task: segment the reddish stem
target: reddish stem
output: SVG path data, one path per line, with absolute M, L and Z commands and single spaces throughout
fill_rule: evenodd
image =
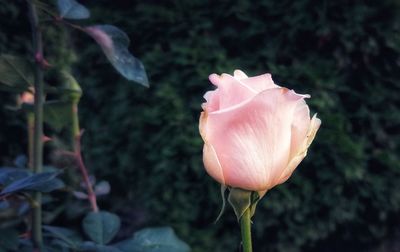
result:
M 81 140 L 82 132 L 76 136 L 75 139 L 75 153 L 78 164 L 78 167 L 82 175 L 84 182 L 85 183 L 88 195 L 88 199 L 91 205 L 93 213 L 94 212 L 98 212 L 99 210 L 97 205 L 97 201 L 95 193 L 94 193 L 92 185 L 90 181 L 86 166 L 84 164 L 81 152 Z

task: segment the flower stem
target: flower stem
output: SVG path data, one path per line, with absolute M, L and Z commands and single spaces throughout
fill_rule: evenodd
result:
M 241 232 L 242 238 L 242 244 L 243 252 L 252 252 L 252 248 L 251 231 L 251 212 L 250 208 L 247 208 L 247 209 L 244 213 L 240 219 Z
M 32 38 L 33 50 L 35 61 L 34 86 L 34 123 L 33 146 L 33 169 L 34 173 L 38 173 L 42 172 L 43 160 L 43 108 L 44 98 L 43 75 L 43 51 L 42 36 L 39 24 L 39 19 L 37 13 L 36 7 L 33 0 L 29 0 L 28 3 L 32 33 Z M 42 215 L 41 200 L 42 196 L 40 192 L 36 192 L 34 195 L 34 199 L 37 203 L 37 207 L 33 208 L 32 225 L 32 235 L 34 246 L 37 251 L 43 251 L 42 222 Z
M 81 139 L 82 133 L 80 130 L 79 125 L 78 112 L 77 101 L 73 102 L 72 109 L 72 133 L 74 140 L 74 152 L 78 163 L 78 167 L 80 171 L 87 190 L 88 198 L 89 201 L 93 212 L 98 212 L 99 210 L 98 208 L 96 195 L 94 192 L 93 187 L 90 181 L 88 172 L 83 160 L 82 156 L 81 147 Z

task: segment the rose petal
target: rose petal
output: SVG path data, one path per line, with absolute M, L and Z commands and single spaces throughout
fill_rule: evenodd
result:
M 306 157 L 308 149 L 313 140 L 314 140 L 316 133 L 320 127 L 321 121 L 320 119 L 316 117 L 316 113 L 311 120 L 310 125 L 305 138 L 304 137 L 303 143 L 297 154 L 291 159 L 287 167 L 277 181 L 275 181 L 277 185 L 278 184 L 284 183 L 291 175 L 296 168 L 305 157 Z
M 249 77 L 242 71 L 237 69 L 237 70 L 234 71 L 234 78 L 238 79 L 239 80 L 246 79 Z
M 221 184 L 225 186 L 225 180 L 223 170 L 220 163 L 217 155 L 212 145 L 205 143 L 203 149 L 203 162 L 205 167 L 208 174 Z
M 278 88 L 281 86 L 276 85 L 272 79 L 271 74 L 264 74 L 262 75 L 261 75 L 244 79 L 241 79 L 241 82 L 248 86 L 249 86 L 253 89 L 258 93 L 267 89 Z
M 294 113 L 294 117 L 291 128 L 292 132 L 290 155 L 291 159 L 292 158 L 299 153 L 300 149 L 303 145 L 310 127 L 310 114 L 309 109 L 307 105 L 304 100 L 300 100 L 296 108 Z
M 218 110 L 219 110 L 219 99 L 218 90 L 213 90 L 205 93 L 204 97 L 207 102 L 203 103 L 202 106 L 203 110 L 207 111 L 208 112 L 212 112 Z
M 291 127 L 294 111 L 299 100 L 303 97 L 285 88 L 277 88 L 265 90 L 252 99 L 230 108 L 214 112 L 208 115 L 206 126 L 206 142 L 214 147 L 216 153 L 218 153 L 218 159 L 222 168 L 226 184 L 231 186 L 249 190 L 260 191 L 269 189 L 276 176 L 281 175 L 282 170 L 286 168 L 289 158 L 289 154 L 287 150 L 290 149 L 291 139 Z
M 209 80 L 218 87 L 219 109 L 227 108 L 235 105 L 243 101 L 253 97 L 257 94 L 257 92 L 228 74 L 223 74 L 219 77 L 216 73 L 209 76 Z

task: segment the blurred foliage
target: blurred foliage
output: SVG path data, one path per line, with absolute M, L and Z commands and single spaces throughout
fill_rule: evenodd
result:
M 51 26 L 49 31 L 46 52 L 55 52 L 60 62 L 49 59 L 49 63 L 72 67 L 84 93 L 81 104 L 81 124 L 86 130 L 83 141 L 87 165 L 96 176 L 110 181 L 112 197 L 99 204 L 111 207 L 122 216 L 123 226 L 133 229 L 151 225 L 172 225 L 179 236 L 190 244 L 194 252 L 211 251 L 236 251 L 239 245 L 239 231 L 233 211 L 227 211 L 218 223 L 213 225 L 221 204 L 219 185 L 206 175 L 201 160 L 202 141 L 198 133 L 198 120 L 203 93 L 212 88 L 207 79 L 210 73 L 232 72 L 237 67 L 252 75 L 271 72 L 275 82 L 313 96 L 308 101 L 312 111 L 319 113 L 322 125 L 308 155 L 288 182 L 270 191 L 260 203 L 253 220 L 255 251 L 366 251 L 392 239 L 398 230 L 400 211 L 400 136 L 400 99 L 400 4 L 397 0 L 335 1 L 320 0 L 276 1 L 215 1 L 185 0 L 148 1 L 101 0 L 97 1 L 82 1 L 91 9 L 92 23 L 111 23 L 123 28 L 132 41 L 130 49 L 145 64 L 150 84 L 149 90 L 130 85 L 112 69 L 98 47 L 90 37 L 80 33 Z M 0 53 L 29 52 L 29 28 L 22 0 L 0 5 Z M 0 113 L 2 122 L 0 138 L 0 161 L 6 163 L 25 150 L 24 120 L 1 106 Z M 0 93 L 1 105 L 8 104 L 12 99 L 9 94 Z M 71 45 L 75 50 L 75 55 L 68 52 Z

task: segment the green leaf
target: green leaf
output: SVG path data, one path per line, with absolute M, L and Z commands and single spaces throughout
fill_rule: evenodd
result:
M 0 57 L 0 90 L 15 92 L 19 93 L 28 90 L 32 85 L 34 80 L 33 69 L 31 63 L 27 60 L 21 57 L 6 54 L 2 54 Z
M 57 6 L 60 13 L 60 17 L 62 18 L 73 19 L 86 19 L 90 17 L 90 13 L 88 9 L 86 7 L 74 0 L 58 0 L 57 2 Z
M 49 101 L 44 104 L 44 119 L 45 123 L 49 124 L 54 130 L 59 131 L 65 127 L 71 125 L 72 121 L 72 112 L 73 114 L 72 107 L 73 105 L 71 101 Z
M 93 241 L 97 243 L 102 245 L 106 244 L 111 241 L 120 229 L 120 218 L 116 215 L 112 213 L 104 211 L 98 212 L 91 212 L 84 218 L 83 223 L 83 228 L 88 237 Z
M 61 85 L 60 89 L 62 93 L 61 99 L 64 100 L 70 101 L 77 102 L 79 101 L 82 95 L 82 90 L 79 84 L 75 78 L 68 72 L 64 71 L 60 71 L 60 79 Z
M 0 229 L 0 248 L 4 249 L 6 251 L 13 250 L 17 249 L 19 241 L 18 240 L 18 232 L 14 229 L 9 228 L 7 229 Z
M 61 240 L 67 245 L 71 248 L 76 249 L 81 242 L 81 240 L 78 234 L 72 230 L 66 228 L 44 225 L 43 228 L 47 233 L 45 233 L 45 235 L 60 239 Z
M 58 172 L 42 172 L 44 173 L 34 174 L 30 176 L 20 179 L 13 182 L 4 188 L 0 195 L 3 195 L 13 193 L 20 191 L 32 191 L 49 192 L 60 188 L 64 186 L 64 183 L 60 180 L 56 178 L 60 173 Z
M 96 244 L 92 242 L 84 242 L 79 248 L 80 251 L 89 252 L 123 252 L 116 247 L 103 245 Z
M 186 252 L 190 251 L 190 247 L 184 242 L 178 238 L 172 228 L 168 227 L 160 227 L 158 228 L 146 228 L 139 231 L 135 233 L 133 239 L 126 240 L 116 244 L 114 246 L 118 248 L 124 252 Z
M 103 51 L 106 56 L 110 62 L 119 73 L 127 79 L 134 81 L 142 85 L 147 87 L 149 86 L 148 79 L 146 72 L 142 63 L 136 58 L 128 51 L 128 47 L 130 42 L 128 37 L 123 31 L 116 27 L 111 25 L 97 25 L 93 26 L 85 27 L 85 31 L 99 44 Z

